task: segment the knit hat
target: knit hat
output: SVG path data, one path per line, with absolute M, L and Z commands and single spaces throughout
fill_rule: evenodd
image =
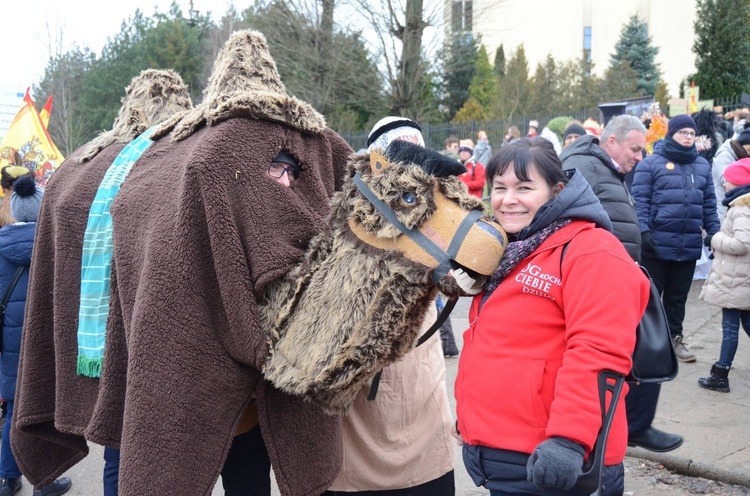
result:
M 739 160 L 733 163 L 726 168 L 723 175 L 724 179 L 735 185 L 740 186 L 750 185 L 750 157 Z
M 538 131 L 539 127 L 539 124 L 537 120 L 531 120 L 529 123 L 529 127 L 533 127 L 537 129 Z
M 737 140 L 740 145 L 750 145 L 750 129 L 745 128 L 737 136 Z
M 680 114 L 669 119 L 668 125 L 667 136 L 671 137 L 677 132 L 683 129 L 689 128 L 693 130 L 697 133 L 697 127 L 695 122 L 692 117 L 686 114 Z
M 396 116 L 389 116 L 381 119 L 374 125 L 368 136 L 367 142 L 367 146 L 370 150 L 377 146 L 384 149 L 393 141 L 398 138 L 407 136 L 415 138 L 410 140 L 421 146 L 425 146 L 424 139 L 421 133 L 421 126 L 416 122 L 410 119 Z
M 473 150 L 471 148 L 464 146 L 463 146 L 459 148 L 459 153 L 464 152 L 466 152 L 470 154 L 473 154 Z
M 37 185 L 33 178 L 27 177 L 22 177 L 17 180 L 13 186 L 13 192 L 10 199 L 10 206 L 11 214 L 17 222 L 36 222 L 38 217 L 43 195 L 43 190 Z
M 571 134 L 577 134 L 580 136 L 584 136 L 587 134 L 585 129 L 580 125 L 576 124 L 572 124 L 566 128 L 563 135 L 563 141 Z
M 3 167 L 0 171 L 0 186 L 6 190 L 12 190 L 13 186 L 17 179 L 24 176 L 33 177 L 33 175 L 28 168 L 18 165 L 10 165 Z

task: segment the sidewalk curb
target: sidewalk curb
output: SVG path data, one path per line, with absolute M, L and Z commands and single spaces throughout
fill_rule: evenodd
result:
M 708 464 L 698 462 L 672 454 L 651 452 L 642 448 L 632 447 L 627 447 L 626 456 L 643 459 L 659 463 L 668 469 L 679 474 L 694 477 L 700 477 L 728 484 L 739 485 L 750 488 L 750 474 L 731 471 Z

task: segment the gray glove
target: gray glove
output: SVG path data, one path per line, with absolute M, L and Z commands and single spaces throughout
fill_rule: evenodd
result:
M 540 443 L 529 457 L 526 468 L 528 481 L 533 481 L 536 486 L 543 490 L 555 489 L 560 490 L 567 490 L 572 488 L 582 473 L 583 459 L 585 452 L 584 447 L 577 443 L 568 439 L 560 437 L 552 437 Z

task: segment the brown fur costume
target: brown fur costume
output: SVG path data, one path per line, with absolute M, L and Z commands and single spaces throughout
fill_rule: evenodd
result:
M 18 377 L 18 385 L 11 438 L 14 454 L 23 473 L 33 484 L 42 485 L 49 483 L 89 453 L 83 431 L 88 425 L 97 397 L 100 380 L 76 375 L 78 312 L 79 305 L 82 246 L 90 207 L 103 176 L 125 145 L 146 129 L 165 117 L 189 109 L 192 105 L 185 85 L 179 75 L 171 71 L 146 70 L 132 80 L 126 91 L 114 128 L 80 148 L 64 161 L 48 182 L 39 216 L 36 243 L 34 249 Z
M 202 104 L 158 131 L 155 143 L 139 158 L 112 205 L 115 250 L 112 271 L 112 294 L 100 396 L 86 437 L 94 442 L 121 447 L 120 495 L 163 494 L 210 495 L 241 417 L 252 400 L 256 401 L 262 433 L 282 495 L 320 495 L 336 477 L 342 460 L 340 421 L 300 397 L 284 394 L 262 379 L 260 370 L 266 359 L 266 333 L 259 319 L 258 301 L 269 283 L 285 275 L 302 260 L 311 238 L 319 232 L 330 209 L 330 197 L 341 188 L 350 147 L 337 135 L 324 127 L 324 118 L 311 107 L 285 94 L 262 35 L 249 31 L 235 32 L 219 55 Z M 281 149 L 294 157 L 303 169 L 287 189 L 267 175 L 267 166 Z
M 355 221 L 378 239 L 395 239 L 402 235 L 362 194 L 349 179 L 332 203 L 332 214 L 324 231 L 314 239 L 303 264 L 289 275 L 292 287 L 285 281 L 278 283 L 269 294 L 264 314 L 271 324 L 270 348 L 272 353 L 264 370 L 265 377 L 285 391 L 310 398 L 332 414 L 346 412 L 361 388 L 381 368 L 399 359 L 414 346 L 425 313 L 434 300 L 438 289 L 450 296 L 458 296 L 459 290 L 451 275 L 444 276 L 437 287 L 432 281 L 432 268 L 408 259 L 399 251 L 378 249 L 364 243 L 351 232 L 350 222 Z M 429 219 L 442 215 L 436 203 L 437 190 L 465 211 L 482 210 L 482 202 L 468 193 L 463 183 L 454 174 L 461 172 L 447 170 L 440 176 L 412 163 L 395 163 L 381 173 L 372 173 L 370 153 L 353 156 L 349 165 L 349 177 L 357 171 L 375 193 L 394 210 L 402 223 L 411 228 L 419 227 Z M 479 238 L 478 248 L 492 258 L 489 265 L 496 267 L 502 252 L 500 241 L 487 234 Z M 389 149 L 407 150 L 420 147 L 403 142 L 394 142 Z M 403 194 L 413 194 L 413 203 L 407 204 L 402 201 Z M 457 164 L 433 152 L 450 167 Z

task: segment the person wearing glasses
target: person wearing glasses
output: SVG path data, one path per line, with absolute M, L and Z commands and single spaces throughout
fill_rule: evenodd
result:
M 710 247 L 711 237 L 721 229 L 718 214 L 710 163 L 700 156 L 695 144 L 697 129 L 695 121 L 689 115 L 678 115 L 669 120 L 667 133 L 662 147 L 639 164 L 635 173 L 632 190 L 642 237 L 642 263 L 649 273 L 662 296 L 677 357 L 681 362 L 695 362 L 696 356 L 688 350 L 683 341 L 682 326 L 685 314 L 685 307 L 697 260 L 701 257 L 702 243 Z M 702 229 L 708 235 L 703 240 Z
M 269 165 L 267 170 L 267 174 L 278 183 L 289 188 L 292 180 L 298 178 L 302 169 L 294 158 L 287 153 L 281 151 L 273 160 Z

